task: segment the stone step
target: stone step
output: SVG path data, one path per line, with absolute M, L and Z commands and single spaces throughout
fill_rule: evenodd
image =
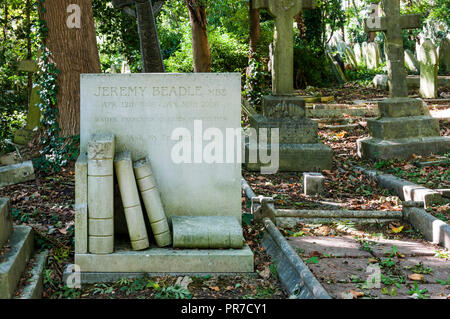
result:
M 27 226 L 14 226 L 14 230 L 10 237 L 9 248 L 1 258 L 0 263 L 0 299 L 11 299 L 13 296 L 19 281 L 30 257 L 32 253 L 34 245 L 34 235 L 31 227 Z
M 382 118 L 375 120 L 368 120 L 369 131 L 374 138 L 385 140 L 419 137 L 425 137 L 440 136 L 439 122 L 430 116 L 412 116 L 410 117 L 386 118 Z
M 7 241 L 9 237 L 13 230 L 12 221 L 10 202 L 8 198 L 0 198 L 0 250 Z
M 44 250 L 36 255 L 33 263 L 33 267 L 30 272 L 31 276 L 32 277 L 28 280 L 28 284 L 19 292 L 20 293 L 13 298 L 15 299 L 41 299 L 43 290 L 43 276 L 46 263 L 48 255 L 48 250 Z

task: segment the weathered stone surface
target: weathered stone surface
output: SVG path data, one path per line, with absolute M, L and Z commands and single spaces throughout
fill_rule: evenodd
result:
M 279 165 L 278 167 L 279 171 L 308 172 L 327 170 L 332 169 L 332 164 L 333 152 L 331 148 L 322 144 L 281 144 L 279 147 Z M 257 162 L 250 162 L 248 159 L 250 154 L 255 154 L 258 150 L 258 146 L 251 143 L 245 143 L 245 154 L 246 158 L 245 163 L 246 168 L 251 171 L 260 171 L 262 167 L 270 165 L 274 163 L 264 163 L 258 158 Z M 268 145 L 267 153 L 271 153 L 271 145 Z
M 448 35 L 447 36 L 447 37 L 443 39 L 442 40 L 440 44 L 439 51 L 439 69 L 445 74 L 450 72 L 450 39 Z
M 373 81 L 373 84 L 375 88 L 383 90 L 385 90 L 389 89 L 388 80 L 388 76 L 384 74 L 378 74 L 374 77 Z
M 357 277 L 361 280 L 365 280 L 368 275 L 366 271 L 368 264 L 368 258 L 323 258 L 316 264 L 308 264 L 308 266 L 314 275 L 320 280 L 324 282 L 352 283 L 352 278 Z
M 307 172 L 309 173 L 303 173 L 303 186 L 304 194 L 307 195 L 318 195 L 322 193 L 324 189 L 324 183 L 325 177 L 320 173 L 311 173 Z
M 425 40 L 420 47 L 418 53 L 418 59 L 420 63 L 420 93 L 421 97 L 426 98 L 437 98 L 437 91 L 438 83 L 437 79 L 438 71 L 438 58 L 435 46 L 430 40 Z
M 33 180 L 35 179 L 34 169 L 31 161 L 5 166 L 0 167 L 0 187 L 21 183 Z
M 20 71 L 33 73 L 38 71 L 38 66 L 36 62 L 32 60 L 28 59 L 29 60 L 23 60 L 19 62 L 18 69 Z
M 377 139 L 390 140 L 406 138 L 439 136 L 440 133 L 439 128 L 439 121 L 429 116 L 411 116 L 405 117 L 388 118 L 386 117 L 375 120 L 368 120 L 368 125 L 371 136 Z
M 314 7 L 314 1 L 310 0 L 299 1 L 295 0 L 287 0 L 282 2 L 275 0 L 253 0 L 255 9 L 268 9 L 269 13 L 275 18 L 275 31 L 273 44 L 274 48 L 274 53 L 272 67 L 272 91 L 273 95 L 289 95 L 293 93 L 294 86 L 293 84 L 294 56 L 293 51 L 294 43 L 293 41 L 294 37 L 292 23 L 293 18 L 302 10 Z
M 27 281 L 27 285 L 24 287 L 19 296 L 15 296 L 15 299 L 41 299 L 43 290 L 43 275 L 46 264 L 47 258 L 49 253 L 47 249 L 36 255 L 36 259 L 33 265 L 33 267 L 30 271 L 31 278 Z
M 113 161 L 115 150 L 115 139 L 114 134 L 94 134 L 89 142 L 87 147 L 88 167 L 88 215 L 89 219 L 88 224 L 89 241 L 88 242 L 89 252 L 96 254 L 107 254 L 113 252 L 114 242 L 114 190 L 113 167 Z
M 413 273 L 410 267 L 414 268 L 416 265 L 422 264 L 424 268 L 431 268 L 432 273 L 424 273 L 423 275 L 424 277 L 423 282 L 435 284 L 436 283 L 436 279 L 445 280 L 450 276 L 450 261 L 442 258 L 427 256 L 425 257 L 422 256 L 418 257 L 412 257 L 406 258 L 402 264 L 402 272 L 403 272 L 407 282 L 414 282 L 407 277 Z
M 23 129 L 18 129 L 14 131 L 14 143 L 20 145 L 25 145 L 29 143 L 32 139 L 34 135 L 34 131 Z
M 414 154 L 419 155 L 440 154 L 446 152 L 450 149 L 450 137 L 442 137 L 437 137 L 410 138 L 394 140 L 385 140 L 369 138 L 364 138 L 357 141 L 358 147 L 358 155 L 363 158 L 369 158 L 379 160 L 386 160 L 395 158 L 400 159 L 409 159 Z
M 31 227 L 25 226 L 15 226 L 12 234 L 10 238 L 10 243 L 11 249 L 6 252 L 1 258 L 5 261 L 0 262 L 0 299 L 9 299 L 13 297 L 16 288 L 22 274 L 26 266 L 34 247 L 34 237 Z
M 355 54 L 352 48 L 350 47 L 346 47 L 345 50 L 345 54 L 347 61 L 352 67 L 353 69 L 357 69 L 358 63 L 357 59 L 356 58 Z
M 306 237 L 292 237 L 288 238 L 289 244 L 296 250 L 300 249 L 299 253 L 303 257 L 309 258 L 313 252 L 317 252 L 322 255 L 326 254 L 332 257 L 365 257 L 369 258 L 373 256 L 369 252 L 361 250 L 359 243 L 349 236 L 335 237 L 304 236 Z
M 154 179 L 151 167 L 150 159 L 147 158 L 136 161 L 133 166 L 138 185 L 151 226 L 156 242 L 159 247 L 164 247 L 169 245 L 172 243 L 172 239 L 163 205 L 161 200 L 159 191 L 155 179 Z
M 379 52 L 378 43 L 374 42 L 370 42 L 367 46 L 367 67 L 370 69 L 375 69 L 379 67 L 381 58 L 380 59 Z
M 358 43 L 357 42 L 354 46 L 354 50 L 355 56 L 357 63 L 358 64 L 362 64 L 364 62 L 363 57 L 362 51 L 361 49 L 361 45 Z
M 337 61 L 335 61 L 335 60 L 329 51 L 326 52 L 326 53 L 331 67 L 334 74 L 335 74 L 336 79 L 340 85 L 346 82 L 347 80 L 344 74 L 342 69 Z
M 368 52 L 368 44 L 367 42 L 363 42 L 361 45 L 362 62 L 366 65 L 367 68 L 368 60 L 367 62 L 368 58 L 367 56 Z
M 75 264 L 79 265 L 84 272 L 111 273 L 117 272 L 152 273 L 199 273 L 242 272 L 254 272 L 253 254 L 251 250 L 247 245 L 243 248 L 230 250 L 224 249 L 217 250 L 213 249 L 201 250 L 186 249 L 188 250 L 155 248 L 141 251 L 130 251 L 128 247 L 122 250 L 118 249 L 115 253 L 107 255 L 75 254 Z
M 419 99 L 403 98 L 396 98 L 392 99 L 388 99 L 378 102 L 378 107 L 381 117 L 401 117 L 414 116 L 429 115 L 429 111 L 425 107 L 423 101 Z
M 297 117 L 295 118 L 276 118 L 270 117 L 270 118 L 259 115 L 254 115 L 249 117 L 249 120 L 252 128 L 256 129 L 258 134 L 265 134 L 265 132 L 260 132 L 259 129 L 267 129 L 268 142 L 271 140 L 271 129 L 278 128 L 279 130 L 279 144 L 313 144 L 318 142 L 318 124 L 309 119 Z
M 262 115 L 267 117 L 271 117 L 284 118 L 291 116 L 297 116 L 304 117 L 306 113 L 305 109 L 305 101 L 303 98 L 296 96 L 282 96 L 284 97 L 276 96 L 270 96 L 263 96 L 262 101 Z
M 426 239 L 430 241 L 438 244 L 450 250 L 450 225 L 449 225 L 433 216 L 421 208 L 411 207 L 406 210 L 407 217 L 411 224 L 423 234 Z
M 243 247 L 244 241 L 241 226 L 235 218 L 230 216 L 226 217 L 208 216 L 178 216 L 172 217 L 173 239 L 173 244 L 174 248 L 201 248 L 205 249 L 224 248 L 228 248 L 239 249 Z
M 133 169 L 133 165 L 131 157 L 131 153 L 127 151 L 128 152 L 118 153 L 114 161 L 114 165 L 120 191 L 130 238 L 133 250 L 138 250 L 145 249 L 149 247 L 148 237 L 138 191 L 135 177 Z
M 88 253 L 88 209 L 87 204 L 75 204 L 75 253 Z
M 224 155 L 235 155 L 236 160 L 231 163 L 224 162 L 208 163 L 199 155 L 208 142 L 192 143 L 194 134 L 198 142 L 209 127 L 219 129 L 225 139 L 228 128 L 240 133 L 241 119 L 241 74 L 117 74 L 81 75 L 81 121 L 80 152 L 86 152 L 90 136 L 97 132 L 113 132 L 116 137 L 116 152 L 130 150 L 133 160 L 150 156 L 154 175 L 167 216 L 186 215 L 231 215 L 240 220 L 241 216 L 240 181 L 241 176 L 240 141 L 236 141 L 232 153 L 224 150 Z M 171 157 L 185 138 L 191 142 L 184 150 L 186 154 L 190 151 L 192 156 L 186 161 Z M 199 145 L 193 151 L 194 144 Z
M 418 73 L 420 69 L 420 65 L 414 54 L 411 50 L 407 49 L 405 49 L 405 66 L 406 66 L 408 70 Z
M 10 202 L 9 198 L 0 198 L 0 250 L 1 250 L 3 246 L 7 241 L 9 237 L 13 230 L 13 222 L 11 212 Z
M 435 246 L 425 241 L 421 242 L 414 240 L 404 239 L 400 240 L 396 240 L 380 238 L 378 239 L 371 239 L 372 245 L 370 246 L 375 254 L 380 257 L 385 256 L 392 254 L 393 248 L 395 246 L 398 252 L 406 256 L 435 256 Z

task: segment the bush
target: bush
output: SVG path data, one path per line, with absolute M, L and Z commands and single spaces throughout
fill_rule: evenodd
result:
M 211 49 L 211 72 L 237 72 L 244 73 L 248 62 L 248 45 L 240 43 L 233 35 L 225 32 L 220 28 L 209 31 L 208 36 Z M 165 60 L 166 72 L 193 72 L 192 42 L 191 37 L 191 32 L 189 23 L 185 23 L 182 27 L 182 38 L 180 48 L 172 56 Z

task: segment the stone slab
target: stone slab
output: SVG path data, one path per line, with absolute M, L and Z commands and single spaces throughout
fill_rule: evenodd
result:
M 9 185 L 21 183 L 33 180 L 35 179 L 34 169 L 31 160 L 26 162 L 0 167 L 0 187 L 8 186 Z
M 381 117 L 397 117 L 416 116 L 427 115 L 427 110 L 424 106 L 424 102 L 420 99 L 404 98 L 392 98 L 378 102 L 378 107 Z
M 318 264 L 308 263 L 308 267 L 316 277 L 323 282 L 347 283 L 351 283 L 352 277 L 357 277 L 362 280 L 366 279 L 368 275 L 366 272 L 367 266 L 369 265 L 368 258 L 320 258 Z
M 333 152 L 331 148 L 322 144 L 281 144 L 279 147 L 279 160 L 278 171 L 314 172 L 319 172 L 323 170 L 330 170 L 332 167 Z M 248 154 L 254 154 L 258 152 L 258 148 L 257 145 L 246 143 L 245 146 L 245 154 L 246 158 L 245 163 L 246 168 L 251 171 L 260 171 L 262 166 L 269 166 L 260 162 L 253 163 L 249 162 Z M 271 151 L 270 145 L 268 145 L 268 153 L 272 152 Z
M 410 116 L 408 117 L 400 117 L 390 118 L 386 117 L 373 120 L 368 120 L 368 127 L 372 137 L 377 139 L 390 140 L 407 138 L 426 137 L 440 136 L 439 121 L 429 116 Z
M 15 299 L 41 299 L 43 290 L 43 274 L 45 267 L 49 251 L 45 250 L 36 255 L 36 259 L 31 270 L 31 277 L 28 282 L 28 284 L 24 287 L 19 296 L 15 297 Z
M 296 116 L 303 117 L 306 115 L 305 100 L 304 98 L 297 96 L 277 96 L 270 95 L 262 97 L 262 112 L 263 116 L 270 117 L 285 117 Z
M 297 117 L 298 118 L 279 118 L 267 117 L 259 115 L 253 115 L 248 118 L 252 128 L 256 129 L 257 133 L 261 134 L 260 129 L 265 128 L 268 130 L 268 141 L 270 141 L 270 129 L 279 128 L 279 144 L 312 144 L 318 142 L 318 125 L 309 119 Z
M 410 207 L 405 209 L 405 214 L 407 218 L 415 228 L 419 230 L 424 236 L 428 241 L 438 244 L 450 250 L 450 225 L 440 220 L 428 213 L 424 210 L 420 208 L 414 207 Z
M 7 241 L 10 235 L 13 231 L 13 221 L 11 213 L 10 201 L 9 198 L 0 198 L 0 250 Z
M 288 240 L 289 244 L 296 250 L 301 249 L 300 255 L 303 257 L 309 258 L 313 251 L 323 254 L 327 254 L 333 257 L 365 257 L 369 258 L 372 256 L 369 252 L 361 250 L 359 243 L 349 236 L 335 237 L 309 236 L 303 237 L 289 237 Z
M 118 249 L 112 254 L 101 255 L 87 254 L 75 254 L 75 264 L 79 265 L 82 272 L 93 272 L 114 273 L 121 272 L 128 273 L 132 272 L 141 273 L 210 273 L 233 272 L 254 272 L 254 267 L 253 254 L 250 247 L 246 246 L 241 249 L 229 249 L 225 250 L 207 249 L 198 250 L 190 249 L 175 249 L 153 248 L 141 251 L 130 251 L 129 247 L 124 250 Z
M 414 284 L 410 283 L 406 285 L 402 285 L 400 289 L 395 287 L 397 293 L 396 296 L 385 295 L 381 293 L 381 288 L 377 289 L 363 290 L 367 295 L 369 292 L 371 297 L 381 299 L 408 299 L 412 297 L 408 293 L 410 289 L 414 288 Z M 348 293 L 352 290 L 361 292 L 362 290 L 358 288 L 356 283 L 346 284 L 329 284 L 325 283 L 324 286 L 327 291 L 333 298 L 340 299 L 346 299 L 343 295 Z M 450 286 L 445 286 L 437 284 L 419 284 L 419 289 L 427 289 L 428 291 L 427 295 L 429 295 L 431 299 L 447 299 L 447 296 L 450 292 Z M 389 291 L 393 287 L 389 287 Z
M 432 284 L 436 283 L 436 279 L 447 280 L 450 275 L 450 260 L 434 257 L 410 257 L 401 261 L 401 268 L 407 282 L 414 282 L 407 277 L 415 272 L 406 267 L 415 267 L 422 263 L 423 267 L 433 269 L 431 274 L 423 273 L 424 278 L 422 282 Z
M 396 158 L 399 159 L 409 159 L 413 154 L 418 155 L 422 155 L 439 154 L 447 152 L 450 148 L 450 137 L 424 137 L 422 138 L 412 138 L 393 140 L 385 140 L 370 138 L 365 138 L 357 140 L 358 150 L 358 155 L 364 159 L 387 160 Z
M 34 238 L 32 228 L 27 226 L 15 226 L 12 234 L 10 238 L 10 250 L 5 253 L 0 261 L 0 299 L 12 299 L 18 283 L 30 257 L 34 247 Z
M 209 143 L 201 138 L 208 128 L 219 129 L 223 137 L 231 136 L 230 131 L 240 132 L 241 122 L 241 77 L 239 73 L 202 74 L 81 74 L 81 129 L 80 144 L 81 152 L 86 152 L 87 144 L 93 133 L 112 132 L 116 135 L 116 152 L 130 150 L 133 160 L 150 156 L 155 177 L 167 217 L 182 215 L 205 216 L 235 216 L 239 221 L 241 217 L 241 198 L 240 181 L 241 175 L 240 140 L 235 137 L 234 152 L 223 152 L 224 155 L 234 155 L 235 160 L 228 164 L 224 158 L 222 162 L 206 163 L 200 151 Z M 189 141 L 186 154 L 190 148 L 192 153 L 188 160 L 173 157 L 172 151 L 180 145 L 180 139 Z
M 14 131 L 14 137 L 13 141 L 15 144 L 24 145 L 28 144 L 33 138 L 33 137 L 35 133 L 34 131 L 26 129 L 18 129 Z
M 398 252 L 406 256 L 434 256 L 435 254 L 436 246 L 433 245 L 427 242 L 422 242 L 415 240 L 408 240 L 406 239 L 400 240 L 382 239 L 370 240 L 371 244 L 372 243 L 371 247 L 374 253 L 375 254 L 380 257 L 386 256 L 391 253 L 394 246 L 397 248 Z
M 203 216 L 175 216 L 172 218 L 173 238 L 173 248 L 203 248 L 207 249 L 216 248 L 231 248 L 238 249 L 243 247 L 244 241 L 242 232 L 242 228 L 238 221 L 234 217 Z

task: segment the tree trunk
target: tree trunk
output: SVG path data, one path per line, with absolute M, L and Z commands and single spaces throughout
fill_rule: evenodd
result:
M 260 13 L 259 9 L 254 9 L 253 6 L 253 1 L 251 0 L 249 2 L 249 8 L 250 30 L 250 48 L 251 54 L 256 53 L 257 49 L 260 39 L 261 35 L 260 20 Z
M 210 47 L 207 35 L 207 31 L 206 8 L 204 2 L 201 0 L 184 0 L 187 6 L 189 11 L 191 28 L 192 38 L 194 72 L 211 72 L 211 60 Z
M 80 74 L 85 73 L 101 73 L 101 68 L 99 58 L 91 1 L 87 0 L 47 0 L 43 3 L 45 8 L 44 12 L 40 12 L 40 18 L 46 22 L 48 29 L 48 34 L 46 40 L 46 45 L 52 54 L 53 62 L 60 71 L 57 80 L 57 85 L 59 88 L 57 95 L 57 105 L 59 112 L 59 118 L 60 136 L 66 136 L 77 135 L 80 131 Z M 81 24 L 79 28 L 68 23 L 76 13 L 72 11 L 68 13 L 68 6 L 72 4 L 78 5 L 80 9 L 80 18 Z

